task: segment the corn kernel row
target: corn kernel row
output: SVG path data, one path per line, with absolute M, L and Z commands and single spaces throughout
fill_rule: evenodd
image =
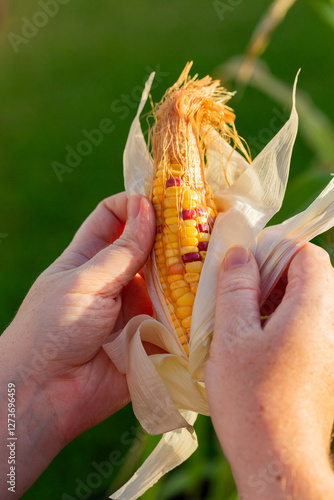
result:
M 156 262 L 162 289 L 164 293 L 168 309 L 179 339 L 187 353 L 193 306 L 201 273 L 217 212 L 212 198 L 207 204 L 205 194 L 188 185 L 184 177 L 184 170 L 181 164 L 173 164 L 166 168 L 162 162 L 157 167 L 152 192 L 152 200 L 156 214 L 157 228 L 154 249 Z

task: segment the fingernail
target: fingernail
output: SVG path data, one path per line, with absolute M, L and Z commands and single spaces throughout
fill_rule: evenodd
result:
M 237 247 L 237 246 L 229 249 L 226 254 L 224 260 L 223 267 L 224 265 L 224 270 L 227 270 L 237 266 L 247 264 L 249 261 L 249 250 L 243 247 Z
M 141 197 L 137 194 L 135 192 L 131 192 L 129 197 L 128 206 L 128 220 L 135 219 L 140 211 Z

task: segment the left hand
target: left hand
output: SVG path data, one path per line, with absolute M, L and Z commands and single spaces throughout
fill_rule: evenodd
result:
M 58 450 L 82 432 L 102 421 L 125 405 L 129 400 L 129 396 L 125 376 L 120 374 L 102 348 L 111 332 L 120 330 L 131 317 L 140 314 L 153 314 L 144 279 L 138 273 L 146 262 L 154 241 L 155 229 L 155 217 L 152 205 L 144 196 L 132 195 L 128 203 L 126 193 L 120 193 L 101 202 L 80 228 L 70 245 L 63 253 L 34 283 L 12 323 L 0 338 L 1 354 L 3 364 L 12 379 L 21 385 L 22 402 L 25 398 L 22 393 L 30 393 L 28 400 L 37 395 L 46 418 L 50 417 L 55 430 Z

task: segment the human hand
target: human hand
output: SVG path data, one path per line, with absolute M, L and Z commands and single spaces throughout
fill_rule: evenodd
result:
M 226 254 L 219 280 L 216 314 L 216 324 L 205 376 L 206 386 L 212 420 L 222 447 L 229 461 L 242 500 L 295 498 L 302 499 L 334 498 L 334 482 L 328 455 L 334 412 L 334 272 L 326 252 L 309 243 L 294 256 L 288 270 L 286 290 L 282 301 L 262 327 L 259 303 L 260 293 L 260 278 L 255 258 L 246 249 L 232 249 Z
M 121 329 L 130 318 L 138 314 L 152 314 L 152 307 L 148 296 L 144 279 L 138 273 L 146 261 L 154 241 L 155 219 L 153 208 L 146 198 L 133 195 L 128 203 L 124 192 L 102 201 L 80 228 L 70 245 L 56 261 L 37 279 L 25 299 L 12 323 L 0 339 L 2 366 L 6 368 L 6 377 L 17 382 L 22 403 L 26 400 L 25 415 L 20 423 L 22 429 L 28 412 L 33 413 L 32 398 L 38 405 L 35 418 L 39 421 L 39 427 L 49 431 L 50 423 L 53 430 L 48 439 L 47 455 L 54 455 L 66 444 L 83 431 L 97 424 L 125 405 L 129 399 L 125 376 L 119 373 L 101 346 L 112 332 Z M 39 435 L 38 442 L 43 446 L 43 438 Z M 24 446 L 20 441 L 22 456 Z

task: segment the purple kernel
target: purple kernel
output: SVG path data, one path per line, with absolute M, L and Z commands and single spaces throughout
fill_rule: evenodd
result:
M 166 187 L 179 186 L 181 185 L 181 179 L 177 177 L 176 178 L 172 177 L 168 179 L 166 183 Z
M 195 252 L 191 253 L 188 253 L 182 256 L 183 262 L 186 263 L 198 261 L 201 261 L 201 257 L 199 253 Z
M 199 232 L 205 233 L 209 233 L 210 231 L 210 229 L 209 224 L 198 224 L 198 228 Z
M 212 217 L 209 217 L 208 220 L 208 222 L 211 228 L 212 229 L 214 225 L 216 218 Z
M 208 243 L 210 242 L 199 242 L 198 247 L 199 251 L 207 251 L 208 247 Z
M 192 209 L 186 209 L 182 210 L 182 219 L 185 220 L 195 219 L 196 217 L 196 210 Z
M 163 231 L 163 227 L 164 226 L 161 225 L 157 226 L 156 232 L 158 233 L 162 233 Z
M 199 206 L 197 208 L 197 212 L 198 216 L 205 216 L 207 213 L 207 209 L 205 207 Z

